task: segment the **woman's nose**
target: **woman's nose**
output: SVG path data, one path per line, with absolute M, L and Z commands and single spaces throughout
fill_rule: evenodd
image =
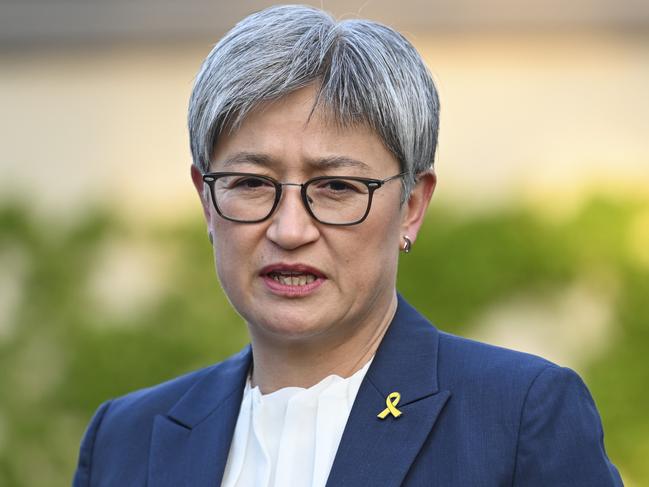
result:
M 271 223 L 268 228 L 266 234 L 269 239 L 282 248 L 289 250 L 297 248 L 317 240 L 320 234 L 317 223 L 311 216 L 306 209 L 302 200 L 299 187 L 284 186 L 281 199 L 273 215 L 270 217 Z

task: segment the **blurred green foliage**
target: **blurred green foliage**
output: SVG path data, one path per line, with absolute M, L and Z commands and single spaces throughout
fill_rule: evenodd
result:
M 79 222 L 69 224 L 32 217 L 25 207 L 17 204 L 0 207 L 0 485 L 11 487 L 70 485 L 81 435 L 95 408 L 103 401 L 135 389 L 145 387 L 220 360 L 241 348 L 248 341 L 245 326 L 229 305 L 218 284 L 203 223 L 197 218 L 182 222 L 137 224 L 106 211 L 89 212 Z M 594 196 L 571 215 L 549 218 L 537 210 L 525 207 L 472 214 L 460 213 L 434 204 L 412 253 L 401 258 L 398 289 L 441 329 L 470 336 L 485 310 L 516 295 L 544 296 L 580 279 L 611 281 L 613 338 L 604 350 L 578 369 L 590 387 L 603 418 L 608 453 L 622 471 L 628 485 L 638 485 L 649 476 L 649 361 L 645 358 L 649 340 L 649 259 L 645 245 L 649 248 L 649 200 Z M 101 284 L 131 251 L 135 242 L 140 250 L 132 254 L 133 269 Z M 138 286 L 153 289 L 137 299 Z M 102 301 L 102 291 L 117 297 Z M 148 251 L 158 259 L 146 262 Z

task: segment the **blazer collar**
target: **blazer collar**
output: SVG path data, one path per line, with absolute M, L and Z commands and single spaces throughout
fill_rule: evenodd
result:
M 437 364 L 439 332 L 402 297 L 398 294 L 398 305 L 395 314 L 378 350 L 367 374 L 369 380 L 385 398 L 388 394 L 398 388 L 401 395 L 400 405 L 404 406 L 421 398 L 438 392 Z
M 215 366 L 184 395 L 166 415 L 157 415 L 154 420 L 149 459 L 148 485 L 159 487 L 175 487 L 182 486 L 203 487 L 217 485 L 223 475 L 238 414 L 245 384 L 252 357 L 249 345 L 237 355 Z
M 174 406 L 168 413 L 169 418 L 190 429 L 197 426 L 224 403 L 230 399 L 236 400 L 241 398 L 252 359 L 251 346 L 247 345 L 243 350 L 229 359 L 217 365 L 201 380 L 194 385 Z
M 353 406 L 328 478 L 327 487 L 368 485 L 377 486 L 401 485 L 409 469 L 423 445 L 450 395 L 450 391 L 439 391 L 437 372 L 439 332 L 399 295 L 397 310 L 362 384 Z M 380 420 L 376 415 L 386 407 L 387 396 L 393 392 L 399 392 L 401 398 L 396 407 L 403 413 L 397 418 L 389 416 Z

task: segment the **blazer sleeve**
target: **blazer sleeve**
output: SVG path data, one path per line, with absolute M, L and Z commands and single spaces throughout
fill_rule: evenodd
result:
M 623 482 L 617 470 L 607 456 L 603 441 L 603 430 L 598 412 L 589 391 L 579 376 L 571 369 L 550 365 L 539 373 L 530 386 L 522 409 L 516 457 L 516 463 L 513 486 L 518 487 L 564 486 L 575 487 L 603 487 L 622 486 Z
M 107 401 L 98 408 L 87 428 L 81 443 L 77 469 L 74 476 L 72 486 L 75 487 L 89 487 L 91 484 L 91 479 L 93 456 L 95 441 L 103 419 L 106 412 L 110 406 L 111 401 Z

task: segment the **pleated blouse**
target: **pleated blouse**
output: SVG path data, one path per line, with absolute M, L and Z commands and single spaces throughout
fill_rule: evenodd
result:
M 324 487 L 326 483 L 344 428 L 361 383 L 370 365 L 371 361 L 347 379 L 332 374 L 310 388 L 287 387 L 268 394 L 261 394 L 258 387 L 251 388 L 249 377 L 245 388 L 221 487 L 308 487 Z

